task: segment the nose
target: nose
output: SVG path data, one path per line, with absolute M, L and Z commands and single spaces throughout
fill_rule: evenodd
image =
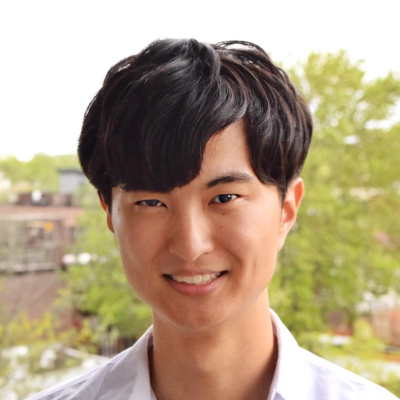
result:
M 201 255 L 213 252 L 214 246 L 212 238 L 211 227 L 206 217 L 196 210 L 190 212 L 174 216 L 171 222 L 170 231 L 170 237 L 168 249 L 170 253 L 175 255 L 188 262 L 192 262 L 199 258 Z

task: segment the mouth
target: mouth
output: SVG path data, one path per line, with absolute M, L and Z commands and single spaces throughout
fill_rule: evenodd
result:
M 216 280 L 222 276 L 228 273 L 228 271 L 221 271 L 221 272 L 210 274 L 198 275 L 190 276 L 172 275 L 164 274 L 163 276 L 167 279 L 180 283 L 183 283 L 189 285 L 195 285 L 197 286 L 206 284 Z

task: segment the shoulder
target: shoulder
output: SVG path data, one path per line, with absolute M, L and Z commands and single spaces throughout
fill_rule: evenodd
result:
M 276 393 L 279 400 L 369 400 L 397 400 L 395 396 L 385 389 L 339 366 L 319 357 L 312 353 L 300 347 L 293 336 L 280 319 L 277 314 L 270 310 L 273 323 L 279 346 L 278 361 L 272 388 L 272 393 Z
M 152 327 L 150 327 L 134 345 L 134 346 L 122 352 L 103 365 L 90 372 L 66 382 L 52 387 L 26 400 L 109 400 L 107 399 L 120 400 L 130 398 L 133 392 L 140 400 L 152 399 L 152 392 L 149 375 L 148 366 L 148 354 L 147 349 L 152 340 Z
M 80 399 L 90 400 L 95 399 L 101 388 L 101 387 L 109 372 L 119 361 L 124 355 L 125 352 L 119 354 L 108 362 L 80 376 L 53 386 L 27 399 L 28 400 L 82 400 Z
M 365 400 L 395 400 L 398 398 L 380 386 L 370 381 L 316 355 L 304 349 L 298 348 L 304 363 L 304 367 L 308 372 L 309 379 L 308 384 L 309 391 L 312 391 L 316 398 L 350 400 L 356 399 Z

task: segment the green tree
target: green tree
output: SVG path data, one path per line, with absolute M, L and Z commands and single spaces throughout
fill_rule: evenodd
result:
M 399 288 L 400 267 L 399 169 L 398 164 L 400 123 L 389 123 L 400 97 L 400 77 L 390 72 L 386 77 L 367 81 L 360 62 L 352 62 L 344 51 L 337 54 L 311 54 L 304 65 L 298 65 L 292 69 L 290 75 L 296 86 L 305 97 L 313 111 L 315 130 L 310 152 L 302 174 L 306 187 L 306 194 L 295 226 L 280 254 L 277 270 L 270 289 L 273 307 L 277 310 L 293 332 L 320 330 L 326 326 L 330 311 L 342 311 L 351 324 L 357 316 L 357 305 L 367 291 L 377 295 L 385 293 L 390 287 Z
M 80 168 L 78 159 L 76 155 L 65 155 L 51 156 L 41 153 L 34 155 L 31 161 L 25 162 L 21 161 L 12 156 L 0 159 L 0 171 L 2 171 L 6 177 L 12 181 L 12 183 L 25 182 L 29 185 L 32 190 L 36 189 L 44 191 L 55 191 L 59 190 L 58 169 L 65 168 Z
M 66 346 L 81 349 L 86 352 L 91 349 L 86 345 L 95 334 L 86 323 L 80 331 L 75 328 L 61 331 L 57 313 L 60 309 L 47 311 L 41 318 L 35 319 L 28 318 L 26 312 L 11 313 L 8 308 L 0 303 L 0 392 L 2 398 L 23 399 L 32 394 L 44 389 L 47 381 L 41 379 L 46 372 L 57 374 L 62 373 L 63 369 L 81 364 L 80 360 L 66 357 L 62 350 Z M 54 349 L 57 353 L 54 366 L 42 366 L 41 359 L 48 349 Z M 4 282 L 0 279 L 0 290 Z

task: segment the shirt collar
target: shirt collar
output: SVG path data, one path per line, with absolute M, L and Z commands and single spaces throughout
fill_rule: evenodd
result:
M 270 310 L 271 317 L 278 343 L 278 359 L 274 376 L 268 400 L 273 400 L 277 399 L 276 394 L 278 394 L 285 400 L 295 400 L 302 398 L 301 394 L 306 383 L 302 376 L 302 372 L 304 367 L 302 364 L 302 358 L 300 353 L 300 349 L 295 339 L 274 311 Z
M 148 353 L 148 348 L 152 340 L 153 327 L 151 326 L 129 350 L 121 359 L 109 373 L 107 378 L 109 382 L 113 382 L 112 386 L 118 388 L 118 394 L 123 394 L 123 397 L 115 397 L 127 400 L 156 400 L 150 381 Z M 107 386 L 107 381 L 106 383 L 102 386 Z

